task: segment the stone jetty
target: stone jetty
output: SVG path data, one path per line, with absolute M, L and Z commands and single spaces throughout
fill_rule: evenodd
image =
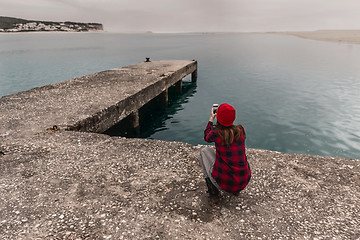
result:
M 100 133 L 108 126 L 120 119 L 113 118 L 112 111 L 123 117 L 134 113 L 133 104 L 139 106 L 144 103 L 133 97 L 131 101 L 122 106 L 122 101 L 133 96 L 144 96 L 138 90 L 153 86 L 163 80 L 171 85 L 186 75 L 196 73 L 196 61 L 158 62 L 154 61 L 98 73 L 0 98 L 0 225 L 0 239 L 360 239 L 360 160 L 293 154 L 286 154 L 265 150 L 247 149 L 248 160 L 252 167 L 253 177 L 247 188 L 236 197 L 223 194 L 217 202 L 208 197 L 198 158 L 202 146 L 195 146 L 184 143 L 108 136 Z M 165 83 L 160 94 L 168 89 Z M 119 76 L 131 76 L 128 80 Z M 176 81 L 170 82 L 173 77 Z

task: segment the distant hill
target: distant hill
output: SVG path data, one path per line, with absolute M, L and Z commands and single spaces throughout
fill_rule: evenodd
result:
M 89 23 L 71 22 L 67 21 L 63 22 L 41 21 L 35 20 L 29 20 L 18 18 L 0 16 L 0 32 L 19 32 L 42 31 L 56 31 L 75 32 L 98 31 L 103 31 L 103 25 L 99 23 Z
M 25 23 L 29 21 L 27 20 L 18 18 L 6 17 L 0 16 L 0 28 L 3 29 L 7 29 L 11 28 L 17 23 Z

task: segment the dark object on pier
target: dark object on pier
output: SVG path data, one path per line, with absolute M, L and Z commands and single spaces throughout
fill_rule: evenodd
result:
M 53 133 L 60 130 L 60 128 L 56 125 L 55 125 L 51 128 L 46 129 L 47 131 L 47 133 Z
M 146 58 L 146 61 L 144 62 L 151 62 L 150 59 L 151 58 Z

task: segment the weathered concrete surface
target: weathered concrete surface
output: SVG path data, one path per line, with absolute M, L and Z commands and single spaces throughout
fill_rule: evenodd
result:
M 60 83 L 48 85 L 1 98 L 0 105 L 1 112 L 0 117 L 0 136 L 7 135 L 15 138 L 24 137 L 39 132 L 56 125 L 62 128 L 91 132 L 103 132 L 139 108 L 184 77 L 197 70 L 197 61 L 172 60 L 170 61 L 159 61 L 145 62 L 121 68 L 109 70 L 80 77 Z
M 1 98 L 0 133 L 0 239 L 356 239 L 360 238 L 360 160 L 288 154 L 251 149 L 247 151 L 253 174 L 251 184 L 237 197 L 224 194 L 217 203 L 209 199 L 198 159 L 201 146 L 194 146 L 182 143 L 112 137 L 95 133 L 65 131 L 66 128 L 90 131 L 98 131 L 114 119 L 113 111 L 122 117 L 143 103 L 145 95 L 139 90 L 145 83 L 141 79 L 149 81 L 147 89 L 151 89 L 159 77 L 163 77 L 164 90 L 171 80 L 194 70 L 195 63 L 179 61 L 181 71 L 172 73 L 172 67 L 161 62 L 154 65 L 137 65 L 138 69 L 116 69 L 78 78 L 68 81 Z M 62 129 L 54 132 L 45 130 L 55 124 Z M 128 80 L 120 78 L 122 71 L 127 72 Z M 125 105 L 122 99 L 131 99 Z M 159 69 L 153 67 L 159 63 Z
M 0 157 L 0 239 L 7 239 L 360 239 L 360 171 L 359 160 L 289 154 L 260 150 L 249 149 L 247 153 L 253 172 L 252 182 L 238 197 L 223 195 L 217 204 L 207 197 L 206 188 L 198 161 L 200 146 L 194 146 L 182 143 L 112 137 L 94 133 L 60 131 L 53 133 L 40 132 L 33 135 L 31 139 L 20 139 L 1 142 L 0 150 L 6 154 Z

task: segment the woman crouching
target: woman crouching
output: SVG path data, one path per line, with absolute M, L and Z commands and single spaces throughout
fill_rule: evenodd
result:
M 208 188 L 208 192 L 211 196 L 215 196 L 219 194 L 219 191 L 224 191 L 236 195 L 247 186 L 251 177 L 251 172 L 245 151 L 245 141 L 246 135 L 244 127 L 241 125 L 233 125 L 236 114 L 235 110 L 230 104 L 221 104 L 215 113 L 213 107 L 209 121 L 204 132 L 204 140 L 208 142 L 215 142 L 216 154 L 212 148 L 208 147 L 201 150 L 200 158 L 200 162 L 204 172 L 206 183 Z M 217 123 L 215 127 L 213 127 L 213 122 L 215 117 L 217 117 Z

